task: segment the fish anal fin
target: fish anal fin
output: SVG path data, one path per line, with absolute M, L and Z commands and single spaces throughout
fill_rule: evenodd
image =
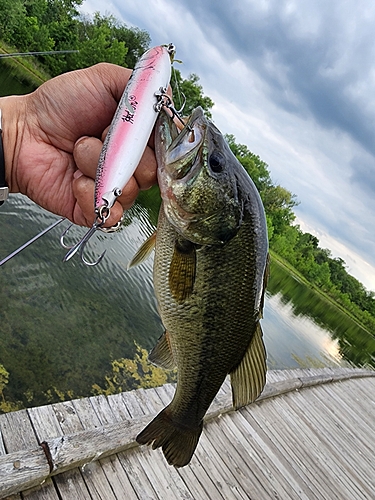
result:
M 135 439 L 140 444 L 145 444 L 152 445 L 153 449 L 161 447 L 168 464 L 177 467 L 183 467 L 189 463 L 198 443 L 203 426 L 202 421 L 196 428 L 190 428 L 176 424 L 171 417 L 168 407 L 158 414 Z
M 141 246 L 128 264 L 127 267 L 128 270 L 132 267 L 139 265 L 149 257 L 155 246 L 156 238 L 156 230 Z
M 251 403 L 260 395 L 266 382 L 266 352 L 263 340 L 263 335 L 259 321 L 256 326 L 255 333 L 243 358 L 239 364 L 230 374 L 231 378 L 233 405 L 236 409 Z
M 196 250 L 194 244 L 185 240 L 180 242 L 176 241 L 170 266 L 169 273 L 169 285 L 171 293 L 175 300 L 179 303 L 183 303 L 192 293 L 194 287 L 196 272 Z
M 176 366 L 171 347 L 169 335 L 167 331 L 159 338 L 157 343 L 150 353 L 148 357 L 149 361 L 158 366 L 165 369 L 170 370 L 175 368 Z

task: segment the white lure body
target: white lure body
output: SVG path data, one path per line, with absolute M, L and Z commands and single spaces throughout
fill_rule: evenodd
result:
M 158 115 L 157 104 L 159 99 L 155 94 L 168 87 L 171 74 L 171 61 L 174 51 L 172 46 L 157 46 L 145 52 L 137 63 L 120 101 L 103 145 L 97 169 L 95 185 L 95 211 L 99 214 L 101 208 L 110 209 L 136 169 L 143 154 Z

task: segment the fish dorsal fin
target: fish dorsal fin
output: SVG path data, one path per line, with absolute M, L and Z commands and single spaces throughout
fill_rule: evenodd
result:
M 263 318 L 263 313 L 265 297 L 265 293 L 267 286 L 269 278 L 270 272 L 270 255 L 268 252 L 267 256 L 264 274 L 262 294 L 260 303 L 259 318 Z
M 169 271 L 169 286 L 172 295 L 177 302 L 181 304 L 191 295 L 194 286 L 196 273 L 196 250 L 194 244 L 186 240 L 176 241 Z
M 237 409 L 254 401 L 259 396 L 263 389 L 266 381 L 266 353 L 263 341 L 263 334 L 260 325 L 258 321 L 254 335 L 244 356 L 240 363 L 230 374 L 231 378 L 233 406 Z
M 170 342 L 170 337 L 167 331 L 159 338 L 157 343 L 150 353 L 148 357 L 149 361 L 158 366 L 162 368 L 170 370 L 175 368 L 176 366 L 175 360 L 174 360 Z
M 141 246 L 136 253 L 130 262 L 128 263 L 127 268 L 128 270 L 132 267 L 136 266 L 140 264 L 147 259 L 153 250 L 155 246 L 156 238 L 156 230 Z

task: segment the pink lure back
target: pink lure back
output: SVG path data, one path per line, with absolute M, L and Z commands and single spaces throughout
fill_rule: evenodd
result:
M 145 52 L 137 63 L 120 101 L 103 145 L 97 169 L 95 185 L 95 209 L 98 214 L 100 208 L 110 209 L 133 174 L 142 156 L 159 112 L 154 108 L 158 101 L 156 94 L 162 89 L 168 89 L 171 73 L 171 62 L 174 51 L 173 46 L 157 46 Z

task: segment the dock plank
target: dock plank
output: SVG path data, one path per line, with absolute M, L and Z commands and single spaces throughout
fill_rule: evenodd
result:
M 373 422 L 375 415 L 375 410 L 371 418 L 364 418 L 363 414 L 356 409 L 349 406 L 340 396 L 339 388 L 337 385 L 334 392 L 327 387 L 321 388 L 321 391 L 312 390 L 309 396 L 309 400 L 305 402 L 305 408 L 308 403 L 310 421 L 313 417 L 315 421 L 319 420 L 325 423 L 325 428 L 330 427 L 332 433 L 328 435 L 334 443 L 335 447 L 345 450 L 349 442 L 365 451 L 367 449 L 369 454 L 372 448 L 370 436 L 375 434 L 375 430 Z M 327 405 L 324 412 L 317 412 L 315 409 L 317 405 L 324 405 L 328 398 L 330 402 L 329 406 Z M 346 384 L 349 389 L 350 384 Z M 362 417 L 358 418 L 359 414 Z
M 211 467 L 211 473 L 207 472 L 207 467 L 202 467 L 203 457 L 207 458 L 207 452 L 204 448 L 204 440 L 202 435 L 194 456 L 190 465 L 181 469 L 177 469 L 178 473 L 188 487 L 194 498 L 199 498 L 206 499 L 212 498 L 213 491 L 218 499 L 223 498 L 230 500 L 232 498 L 231 493 L 227 488 L 223 487 L 223 481 L 214 474 Z M 163 407 L 169 404 L 174 391 L 173 387 L 169 385 L 156 388 L 156 392 L 161 402 Z M 225 494 L 228 496 L 223 495 L 223 489 L 226 489 Z
M 366 486 L 368 482 L 368 473 L 374 473 L 374 463 L 371 455 L 374 448 L 375 443 L 371 436 L 374 435 L 362 418 L 358 418 L 358 413 L 349 415 L 341 410 L 337 407 L 336 412 L 332 412 L 334 401 L 332 391 L 328 391 L 324 387 L 324 393 L 320 394 L 316 391 L 311 391 L 310 398 L 311 398 L 309 411 L 306 413 L 306 404 L 302 409 L 298 401 L 296 405 L 300 410 L 300 418 L 305 420 L 307 425 L 312 425 L 319 426 L 320 440 L 325 442 L 330 448 L 330 455 L 335 458 L 336 463 L 345 471 L 349 478 L 355 470 L 356 477 L 352 479 L 353 483 L 358 483 L 358 488 L 372 495 Z M 316 412 L 315 409 L 319 403 L 324 406 L 328 398 L 330 398 L 330 408 L 323 412 Z M 351 429 L 354 423 L 356 429 Z M 341 402 L 335 401 L 337 405 Z M 375 419 L 375 411 L 373 417 Z
M 20 412 L 8 413 L 0 416 L 0 423 L 5 447 L 8 453 L 29 449 L 34 449 L 40 446 L 33 427 L 26 410 L 21 410 Z M 41 486 L 39 481 L 34 482 L 35 484 L 30 483 L 27 479 L 29 485 L 28 500 L 38 500 L 38 498 L 47 498 L 50 500 L 59 500 L 53 483 L 51 479 L 47 480 Z M 30 481 L 33 475 L 30 470 Z M 10 498 L 20 498 L 17 495 Z M 37 490 L 32 488 L 37 486 Z
M 308 449 L 317 469 L 324 480 L 326 487 L 334 485 L 334 490 L 336 494 L 345 495 L 353 499 L 367 498 L 351 480 L 347 473 L 347 466 L 346 461 L 342 462 L 340 457 L 332 446 L 331 441 L 325 439 L 322 432 L 321 420 L 314 428 L 309 421 L 308 425 L 305 420 L 299 417 L 295 410 L 294 400 L 298 398 L 297 395 L 287 409 L 284 404 L 281 408 L 280 403 L 275 401 L 275 411 L 286 421 L 289 428 L 293 427 L 294 432 L 297 439 L 297 445 L 302 442 L 304 449 Z
M 267 402 L 267 412 L 262 411 L 263 409 L 262 405 L 254 405 L 254 407 L 246 410 L 257 423 L 259 427 L 267 433 L 275 446 L 278 449 L 286 467 L 295 471 L 311 492 L 311 498 L 321 498 L 320 494 L 323 490 L 328 498 L 335 498 L 336 492 L 336 487 L 332 485 L 332 481 L 327 479 L 325 472 L 321 470 L 316 458 L 311 452 L 307 453 L 308 441 L 305 436 L 300 435 L 295 425 L 290 425 L 272 406 L 273 399 Z
M 91 497 L 96 500 L 106 499 L 107 500 L 117 500 L 110 483 L 103 469 L 101 461 L 95 461 L 83 465 L 81 468 L 81 474 Z M 84 407 L 82 419 L 80 418 L 79 409 L 79 402 L 75 405 L 69 406 L 62 405 L 61 410 L 66 410 L 68 414 L 63 414 L 71 417 L 69 421 L 65 419 L 65 432 L 67 434 L 79 431 L 85 428 L 81 420 L 85 421 L 85 416 L 87 413 L 87 407 Z M 99 420 L 95 423 L 99 426 Z M 74 414 L 72 413 L 72 409 L 74 409 Z M 93 409 L 92 412 L 94 414 Z
M 334 423 L 327 421 L 322 426 L 322 420 L 324 413 L 324 403 L 328 402 L 326 398 L 319 410 L 320 418 L 315 419 L 315 425 L 313 425 L 313 411 L 308 412 L 305 403 L 303 409 L 300 413 L 296 412 L 296 401 L 304 399 L 299 394 L 287 396 L 281 401 L 280 399 L 271 402 L 271 405 L 277 413 L 287 424 L 288 429 L 293 429 L 295 438 L 299 446 L 302 442 L 305 449 L 309 449 L 311 457 L 314 457 L 316 464 L 321 471 L 321 476 L 325 478 L 325 484 L 335 484 L 336 490 L 341 491 L 351 498 L 356 499 L 367 498 L 365 484 L 359 485 L 350 477 L 351 468 L 348 464 L 355 465 L 355 463 L 348 454 L 348 448 L 344 456 L 337 452 L 336 440 L 330 438 L 336 431 Z M 324 432 L 328 425 L 332 433 Z M 314 391 L 312 390 L 308 392 L 310 398 Z M 303 417 L 308 413 L 308 418 Z M 313 407 L 317 408 L 317 403 Z M 304 404 L 307 398 L 305 396 Z
M 133 488 L 139 499 L 152 500 L 158 499 L 157 493 L 154 488 L 142 466 L 138 458 L 140 452 L 136 449 L 133 449 L 128 452 L 117 454 L 120 462 L 127 473 L 131 482 Z
M 132 500 L 136 500 L 139 498 L 126 471 L 123 466 L 117 454 L 100 460 L 105 474 L 117 498 L 121 499 L 125 493 L 127 499 Z M 120 420 L 118 416 L 115 415 L 107 399 L 103 395 L 89 398 L 90 403 L 97 416 L 101 425 L 112 424 Z
M 60 437 L 63 432 L 61 425 L 62 416 L 55 411 L 55 407 L 51 405 L 33 408 L 28 410 L 30 419 L 40 442 L 44 441 L 48 438 Z M 83 479 L 79 469 L 73 469 L 64 476 L 58 475 L 53 479 L 56 491 L 61 498 L 74 498 L 78 500 L 91 500 L 90 494 Z
M 224 425 L 224 432 L 220 432 L 220 428 L 226 421 L 222 418 L 219 422 L 215 419 L 207 424 L 206 429 L 206 433 L 211 445 L 224 463 L 226 468 L 231 469 L 236 479 L 236 481 L 243 491 L 252 498 L 265 498 L 266 492 L 257 473 L 258 467 L 252 468 L 253 462 L 249 468 L 240 453 L 233 444 L 230 434 Z
M 281 464 L 280 471 L 284 474 L 283 470 L 287 470 L 287 477 L 291 476 L 291 491 L 298 491 L 299 487 L 301 491 L 301 497 L 307 496 L 309 500 L 320 499 L 320 490 L 314 484 L 310 482 L 306 472 L 306 463 L 295 456 L 289 457 L 288 447 L 284 447 L 283 441 L 277 440 L 272 432 L 272 430 L 277 423 L 271 425 L 269 428 L 266 419 L 260 417 L 259 413 L 242 409 L 240 414 L 244 414 L 245 420 L 252 428 L 260 443 L 264 443 L 264 450 L 270 449 L 271 457 L 275 457 L 275 462 Z
M 176 469 L 168 466 L 160 450 L 154 451 L 144 449 L 143 453 L 139 454 L 139 459 L 142 466 L 157 493 L 161 498 L 182 499 L 189 500 L 195 498 L 190 491 L 188 486 L 194 484 L 194 482 L 184 481 Z M 133 396 L 131 408 L 132 416 L 139 416 L 150 413 L 155 414 L 162 410 L 166 404 L 170 402 L 170 396 L 165 392 L 164 402 L 160 395 L 162 387 L 157 389 L 140 390 L 126 396 L 126 403 L 128 400 L 128 396 Z
M 175 386 L 170 383 L 158 388 L 138 390 L 106 397 L 96 396 L 0 415 L 0 476 L 13 481 L 22 476 L 13 469 L 8 479 L 4 474 L 18 456 L 23 463 L 22 473 L 29 477 L 27 485 L 33 484 L 27 472 L 26 462 L 43 469 L 37 477 L 48 477 L 49 466 L 39 443 L 45 441 L 53 447 L 59 443 L 59 466 L 42 486 L 37 482 L 21 494 L 10 496 L 6 500 L 195 500 L 248 500 L 286 499 L 291 500 L 369 500 L 375 490 L 375 468 L 373 462 L 375 443 L 375 372 L 349 368 L 326 369 L 271 370 L 267 375 L 267 386 L 258 401 L 236 412 L 231 410 L 231 388 L 228 376 L 208 412 L 201 438 L 190 465 L 180 469 L 168 466 L 160 450 L 137 446 L 134 440 L 136 435 L 173 397 Z M 5 490 L 0 479 L 0 499 Z M 70 457 L 76 465 L 69 466 Z
M 254 461 L 260 461 L 262 465 L 264 480 L 271 485 L 283 497 L 287 497 L 293 499 L 310 500 L 307 490 L 305 490 L 294 473 L 287 468 L 282 457 L 278 456 L 277 452 L 270 441 L 264 439 L 264 435 L 260 435 L 251 425 L 250 421 L 243 412 L 236 412 L 231 419 L 233 432 L 243 436 L 245 450 L 252 450 L 252 457 Z

